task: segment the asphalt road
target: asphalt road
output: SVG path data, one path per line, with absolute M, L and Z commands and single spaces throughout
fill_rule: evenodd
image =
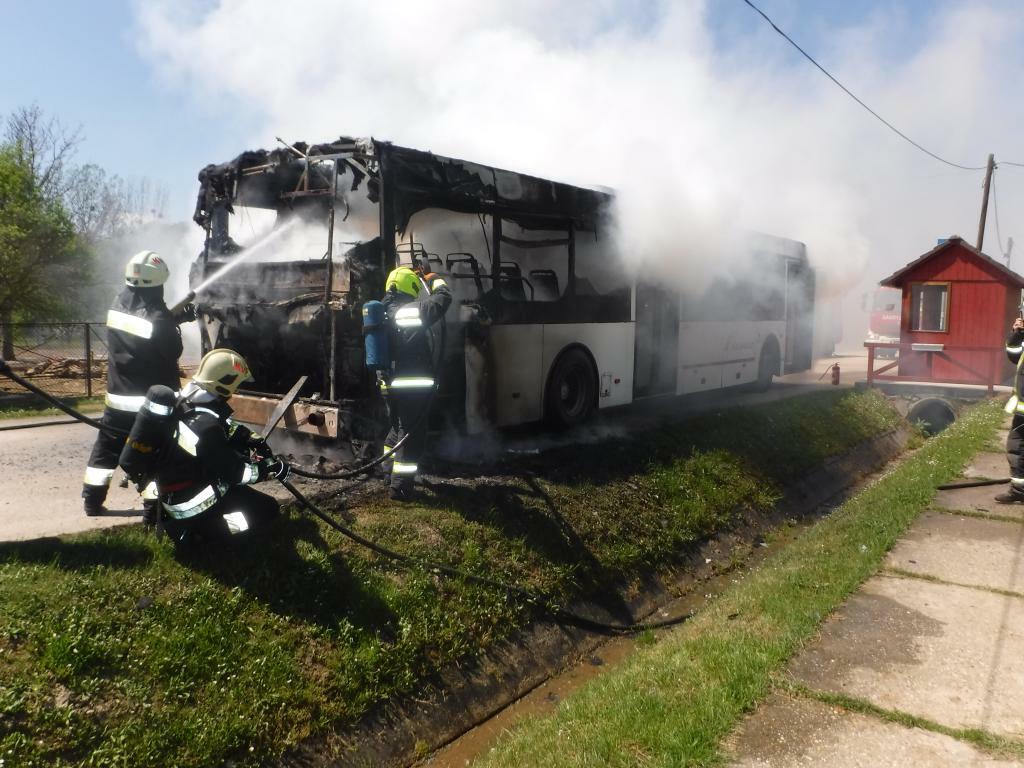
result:
M 115 476 L 107 502 L 107 516 L 87 518 L 82 511 L 81 491 L 84 468 L 95 437 L 94 429 L 84 424 L 61 424 L 0 432 L 0 541 L 20 540 L 78 532 L 139 522 L 142 514 L 141 500 L 132 488 L 119 488 L 120 470 Z M 599 440 L 607 437 L 642 430 L 663 422 L 670 411 L 673 418 L 720 408 L 783 399 L 830 386 L 828 377 L 818 378 L 832 361 L 823 359 L 807 372 L 784 377 L 765 393 L 721 391 L 685 398 L 663 398 L 604 413 L 593 423 L 568 434 L 546 435 L 530 430 L 500 436 L 498 445 L 490 444 L 490 460 L 499 459 L 503 451 L 531 453 L 570 442 Z M 845 373 L 841 386 L 848 387 L 866 371 L 866 357 L 838 357 Z M 489 450 L 478 443 L 473 445 L 437 446 L 439 454 L 465 458 L 468 449 L 479 459 Z M 0 421 L 0 427 L 67 420 L 64 416 Z M 288 450 L 285 445 L 271 439 L 277 450 Z
M 108 516 L 88 518 L 83 512 L 81 495 L 83 474 L 97 432 L 86 424 L 61 424 L 35 428 L 0 432 L 0 540 L 20 540 L 90 530 L 140 521 L 142 513 L 141 500 L 133 488 L 123 489 L 118 486 L 121 474 L 116 474 L 107 502 Z M 59 420 L 58 418 L 0 420 L 0 426 Z

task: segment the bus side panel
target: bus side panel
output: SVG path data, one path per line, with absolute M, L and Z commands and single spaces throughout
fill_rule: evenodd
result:
M 597 366 L 599 388 L 598 407 L 603 408 L 629 404 L 633 398 L 634 353 L 635 341 L 634 322 L 619 323 L 551 324 L 544 326 L 543 373 L 542 388 L 559 353 L 568 346 L 574 343 L 582 344 L 590 350 Z
M 497 426 L 508 426 L 541 420 L 542 414 L 544 379 L 548 368 L 542 368 L 544 326 L 537 324 L 512 324 L 508 325 L 495 325 L 490 328 L 490 341 L 494 363 L 494 380 Z
M 720 388 L 722 384 L 722 370 L 723 350 L 726 346 L 730 323 L 722 321 L 685 321 L 680 323 L 679 336 L 678 373 L 676 394 L 686 394 Z

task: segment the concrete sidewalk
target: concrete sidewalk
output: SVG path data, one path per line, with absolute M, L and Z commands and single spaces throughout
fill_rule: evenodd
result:
M 1024 508 L 993 503 L 1001 486 L 943 492 L 890 552 L 880 572 L 866 583 L 825 623 L 819 636 L 791 661 L 785 673 L 791 680 L 813 692 L 843 695 L 892 713 L 910 714 L 949 729 L 972 729 L 1024 744 Z M 926 766 L 1024 766 L 1024 760 L 992 754 L 967 741 L 924 728 L 911 728 L 875 714 L 860 714 L 804 696 L 775 693 L 741 724 L 726 745 L 734 764 L 744 768 Z M 999 478 L 1009 474 L 1004 453 L 983 452 L 977 455 L 964 476 Z

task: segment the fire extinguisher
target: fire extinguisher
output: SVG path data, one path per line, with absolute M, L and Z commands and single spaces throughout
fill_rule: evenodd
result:
M 831 385 L 840 385 L 840 366 L 837 362 L 832 365 L 830 369 L 831 373 Z

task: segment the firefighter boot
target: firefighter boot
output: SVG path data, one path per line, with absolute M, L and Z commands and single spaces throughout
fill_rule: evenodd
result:
M 148 527 L 154 527 L 159 523 L 160 511 L 160 502 L 156 499 L 143 499 L 143 517 L 142 515 L 143 524 Z
M 994 497 L 994 499 L 997 503 L 1008 504 L 1024 504 L 1024 491 L 1020 491 L 1011 486 L 1009 490 Z
M 393 475 L 389 491 L 389 499 L 403 502 L 412 501 L 414 497 L 414 486 L 411 478 L 403 478 L 397 481 Z
M 84 511 L 87 516 L 100 516 L 106 513 L 106 509 L 104 503 L 108 489 L 104 486 L 95 486 L 87 485 L 83 488 L 82 497 L 84 501 Z

